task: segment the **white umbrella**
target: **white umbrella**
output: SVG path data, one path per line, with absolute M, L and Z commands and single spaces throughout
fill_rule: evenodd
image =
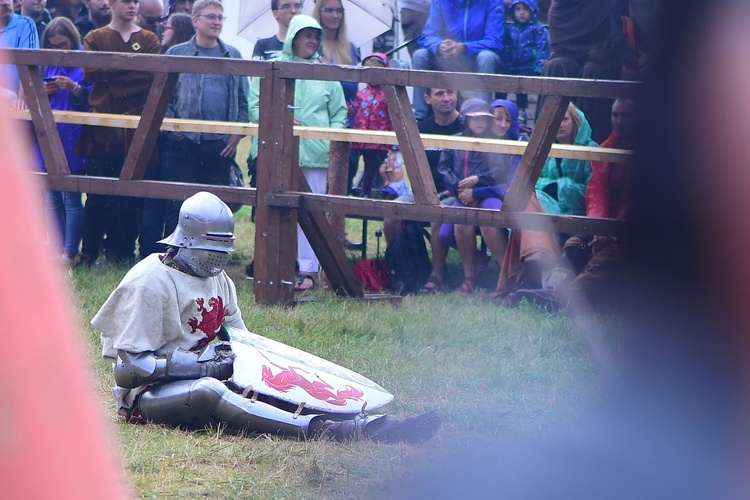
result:
M 344 8 L 349 41 L 360 47 L 388 30 L 392 27 L 396 5 L 396 0 L 341 0 Z M 243 37 L 254 43 L 259 39 L 269 37 L 278 32 L 278 26 L 270 10 L 271 0 L 243 0 L 240 5 L 239 12 L 238 32 Z M 313 10 L 315 1 L 311 0 L 305 0 L 302 13 L 310 15 Z

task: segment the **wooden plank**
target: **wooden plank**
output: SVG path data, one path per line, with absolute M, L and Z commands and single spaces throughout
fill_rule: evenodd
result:
M 576 234 L 596 234 L 606 236 L 624 236 L 628 222 L 622 220 L 589 218 L 581 216 L 565 216 L 540 213 L 512 212 L 474 208 L 465 208 L 411 204 L 380 200 L 355 198 L 296 192 L 268 195 L 265 200 L 266 205 L 291 208 L 303 208 L 312 212 L 334 212 L 366 218 L 381 218 L 385 217 L 428 222 L 438 222 L 479 226 L 489 226 L 516 229 L 529 229 Z
M 330 287 L 338 294 L 350 297 L 362 297 L 362 287 L 361 283 L 354 273 L 345 252 L 343 243 L 338 241 L 335 234 L 324 213 L 306 211 L 303 203 L 297 215 L 298 222 L 320 262 Z M 310 193 L 310 188 L 304 176 L 300 172 L 299 179 L 299 192 Z
M 45 184 L 52 190 L 80 192 L 95 194 L 115 195 L 162 199 L 185 199 L 200 191 L 208 191 L 215 194 L 227 203 L 237 203 L 254 206 L 256 202 L 256 192 L 255 188 L 221 186 L 201 184 L 194 184 L 160 181 L 122 181 L 112 178 L 70 175 L 60 176 L 49 176 L 43 173 L 33 173 L 45 177 Z
M 397 138 L 415 200 L 418 204 L 439 204 L 439 199 L 429 165 L 407 93 L 404 87 L 383 86 L 389 112 Z
M 41 76 L 40 68 L 33 66 L 18 66 L 18 71 L 21 83 L 29 109 L 30 115 L 46 168 L 51 176 L 68 175 L 70 171 L 67 159 L 55 121 L 47 94 Z
M 281 78 L 339 81 L 360 81 L 374 84 L 387 85 L 449 88 L 465 90 L 479 90 L 488 89 L 499 92 L 575 96 L 601 98 L 635 98 L 641 84 L 634 82 L 497 75 L 407 70 L 392 68 L 365 68 L 354 66 L 308 65 L 295 63 L 216 58 L 201 58 L 145 54 L 21 49 L 10 49 L 9 53 L 14 64 L 42 66 L 49 65 L 155 72 L 173 72 L 262 76 L 269 67 L 277 68 Z
M 157 139 L 160 129 L 179 77 L 179 73 L 156 73 L 144 107 L 139 124 L 136 130 L 119 177 L 124 180 L 143 179 L 147 169 L 149 161 L 155 148 Z
M 295 81 L 291 80 L 279 80 L 275 75 L 275 70 L 268 69 L 260 84 L 260 99 L 258 139 L 259 143 L 257 165 L 257 194 L 259 202 L 256 206 L 255 256 L 254 289 L 256 303 L 267 305 L 278 305 L 293 306 L 294 292 L 297 232 L 297 210 L 266 205 L 263 200 L 270 194 L 291 191 L 297 187 L 297 158 L 295 142 L 292 134 L 294 94 Z
M 443 149 L 449 148 L 523 155 L 529 143 L 513 140 L 504 140 L 428 134 L 420 134 L 424 147 Z M 399 144 L 395 132 L 295 126 L 293 130 L 294 135 L 304 139 L 320 139 L 336 141 L 361 142 L 384 144 Z M 161 129 L 165 131 L 200 132 L 258 136 L 258 125 L 238 122 L 225 122 L 164 118 Z M 627 163 L 632 160 L 635 152 L 628 150 L 561 144 L 552 144 L 549 156 L 554 157 Z M 64 112 L 52 110 L 56 123 L 74 123 L 125 128 L 137 128 L 140 117 L 129 115 L 117 115 L 100 113 Z M 9 114 L 14 118 L 31 120 L 29 110 L 9 110 Z
M 508 190 L 502 207 L 502 211 L 521 211 L 526 207 L 533 192 L 535 184 L 548 157 L 551 146 L 555 138 L 570 102 L 570 98 L 565 96 L 553 96 L 546 98 L 538 120 L 520 164 Z
M 637 82 L 544 77 L 531 77 L 436 71 L 409 70 L 392 68 L 365 68 L 358 66 L 308 65 L 277 61 L 274 65 L 279 71 L 280 78 L 295 78 L 316 80 L 357 81 L 380 85 L 443 88 L 478 91 L 487 90 L 500 92 L 608 98 L 636 98 L 642 84 Z
M 56 50 L 21 49 L 7 49 L 13 63 L 20 65 L 76 67 L 131 71 L 143 71 L 157 73 L 173 73 L 224 74 L 236 76 L 263 76 L 266 70 L 272 68 L 272 63 L 267 61 L 184 56 L 168 56 L 157 54 L 129 54 L 114 52 L 62 51 Z

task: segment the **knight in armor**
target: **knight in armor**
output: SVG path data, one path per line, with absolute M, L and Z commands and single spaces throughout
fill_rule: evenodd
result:
M 429 412 L 401 420 L 362 413 L 356 417 L 295 411 L 294 406 L 269 396 L 245 397 L 248 392 L 231 381 L 234 357 L 225 326 L 247 331 L 239 308 L 235 286 L 224 270 L 234 243 L 234 220 L 231 210 L 216 196 L 207 192 L 200 192 L 185 200 L 180 209 L 178 225 L 172 234 L 160 242 L 167 245 L 167 253 L 150 255 L 139 262 L 129 271 L 92 320 L 92 325 L 101 332 L 104 358 L 113 362 L 116 386 L 113 390 L 120 414 L 133 423 L 150 421 L 188 428 L 200 428 L 222 422 L 236 429 L 269 433 L 305 439 L 326 436 L 341 441 L 362 436 L 374 441 L 393 442 L 419 442 L 432 436 L 441 424 L 439 414 Z

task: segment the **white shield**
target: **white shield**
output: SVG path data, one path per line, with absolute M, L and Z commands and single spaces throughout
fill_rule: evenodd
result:
M 309 353 L 268 338 L 243 330 L 232 328 L 227 328 L 231 341 L 232 349 L 236 356 L 234 363 L 234 381 L 244 387 L 251 386 L 254 391 L 296 404 L 305 403 L 305 407 L 323 412 L 350 414 L 358 413 L 365 403 L 368 410 L 377 409 L 392 401 L 393 395 L 367 378 L 353 371 Z

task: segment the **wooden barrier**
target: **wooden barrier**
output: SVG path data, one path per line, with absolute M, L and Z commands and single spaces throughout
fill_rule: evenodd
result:
M 225 201 L 256 206 L 255 270 L 255 299 L 260 304 L 293 304 L 296 228 L 298 221 L 319 257 L 329 283 L 338 294 L 355 297 L 363 293 L 349 265 L 341 244 L 324 213 L 542 230 L 581 234 L 622 235 L 625 221 L 523 212 L 547 156 L 626 162 L 632 154 L 628 151 L 552 144 L 570 98 L 578 96 L 602 98 L 635 97 L 637 84 L 628 82 L 470 74 L 229 59 L 69 51 L 16 49 L 8 51 L 17 67 L 30 109 L 15 116 L 32 121 L 47 169 L 46 179 L 49 189 L 181 200 L 200 190 L 212 191 Z M 419 135 L 406 90 L 408 86 L 547 95 L 530 142 Z M 298 138 L 399 144 L 417 203 L 413 204 L 310 193 L 297 165 Z M 159 131 L 200 131 L 258 136 L 257 189 L 142 180 Z M 38 67 L 47 65 L 154 72 L 155 78 L 141 117 L 133 116 L 51 111 Z M 501 211 L 440 206 L 424 150 L 424 146 L 522 154 L 522 160 Z M 295 83 L 297 79 L 364 82 L 383 85 L 395 132 L 356 131 L 294 126 L 292 109 Z M 164 116 L 180 73 L 225 74 L 261 78 L 259 124 L 250 124 L 170 119 Z M 56 121 L 136 129 L 119 179 L 70 175 L 56 125 Z

